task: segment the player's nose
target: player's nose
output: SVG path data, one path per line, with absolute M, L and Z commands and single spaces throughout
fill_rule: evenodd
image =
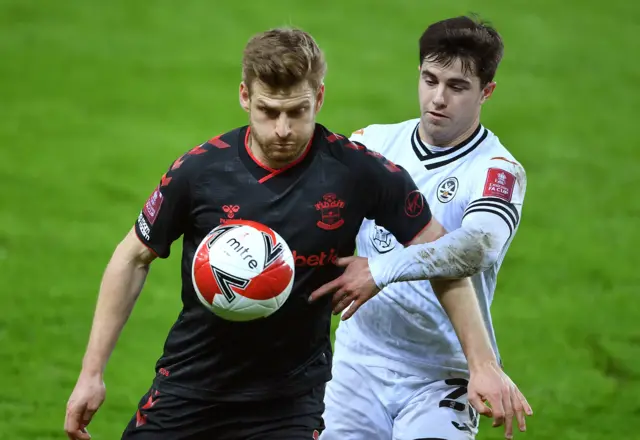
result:
M 286 115 L 281 115 L 278 119 L 276 123 L 276 134 L 281 138 L 287 138 L 291 133 L 291 125 L 289 120 Z
M 433 105 L 439 108 L 445 107 L 446 106 L 446 102 L 445 91 L 444 87 L 440 86 L 435 90 L 433 95 L 432 97 L 432 101 Z

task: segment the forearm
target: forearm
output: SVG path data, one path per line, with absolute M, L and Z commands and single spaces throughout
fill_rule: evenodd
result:
M 100 289 L 91 332 L 87 349 L 83 362 L 83 372 L 90 374 L 102 374 L 119 336 L 125 324 L 142 289 L 149 269 L 149 265 L 130 259 L 120 245 L 116 250 L 104 273 Z
M 381 288 L 393 282 L 436 279 L 456 279 L 470 276 L 484 269 L 487 264 L 493 260 L 492 255 L 494 247 L 491 234 L 479 229 L 461 228 L 455 230 L 432 242 L 412 245 L 389 254 L 380 255 L 370 259 L 369 263 L 372 275 L 377 286 Z
M 431 283 L 434 291 L 450 320 L 458 337 L 469 366 L 470 370 L 488 362 L 497 362 L 481 312 L 474 289 L 469 278 L 455 280 L 432 280 Z

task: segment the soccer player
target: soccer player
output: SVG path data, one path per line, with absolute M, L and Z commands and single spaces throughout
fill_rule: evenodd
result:
M 313 291 L 341 274 L 344 270 L 334 264 L 335 258 L 354 254 L 356 235 L 366 217 L 392 232 L 401 243 L 422 243 L 436 239 L 445 233 L 407 172 L 384 158 L 315 122 L 324 100 L 325 57 L 309 34 L 296 29 L 277 29 L 258 34 L 247 43 L 243 56 L 240 104 L 249 114 L 249 124 L 215 137 L 185 153 L 172 163 L 143 207 L 131 231 L 116 248 L 103 276 L 89 341 L 77 383 L 68 402 L 65 429 L 70 439 L 89 439 L 86 427 L 105 398 L 103 371 L 140 292 L 153 259 L 169 257 L 172 243 L 182 236 L 182 309 L 168 336 L 154 378 L 121 438 L 136 440 L 220 439 L 301 440 L 316 438 L 323 429 L 324 390 L 331 373 L 330 321 L 332 304 L 328 297 L 311 303 L 308 298 Z M 192 285 L 190 270 L 196 246 L 215 227 L 232 219 L 254 220 L 273 228 L 285 239 L 295 255 L 296 274 L 292 293 L 281 309 L 266 319 L 244 322 L 223 321 L 201 305 Z M 482 365 L 494 357 L 471 284 L 466 278 L 436 283 L 433 288 L 449 314 L 470 360 Z M 503 390 L 504 374 L 488 366 L 478 373 L 477 386 L 498 408 L 497 421 L 509 410 L 513 389 Z
M 366 219 L 357 236 L 358 257 L 340 260 L 348 268 L 343 276 L 315 292 L 313 298 L 336 291 L 337 313 L 354 303 L 345 313 L 336 334 L 332 381 L 327 386 L 324 440 L 411 440 L 420 438 L 458 440 L 475 438 L 478 426 L 477 411 L 489 413 L 468 380 L 473 380 L 476 366 L 466 360 L 452 324 L 433 293 L 432 284 L 423 280 L 442 277 L 442 261 L 454 271 L 471 275 L 481 308 L 485 326 L 498 359 L 498 350 L 490 312 L 499 269 L 519 226 L 526 186 L 525 170 L 494 134 L 480 123 L 480 109 L 496 88 L 494 77 L 503 53 L 503 43 L 498 33 L 489 25 L 468 17 L 458 17 L 435 23 L 428 27 L 419 40 L 419 95 L 420 117 L 396 124 L 371 125 L 354 133 L 351 140 L 379 153 L 408 171 L 426 198 L 433 214 L 449 233 L 431 244 L 402 247 L 393 231 L 373 219 Z M 532 409 L 520 394 L 513 403 L 521 432 L 526 429 L 523 411 L 530 415 Z M 512 417 L 506 414 L 505 437 L 513 436 Z M 364 301 L 377 293 L 374 297 L 355 311 Z

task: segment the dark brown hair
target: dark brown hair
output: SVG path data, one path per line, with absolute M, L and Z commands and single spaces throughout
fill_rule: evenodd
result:
M 242 78 L 249 90 L 256 79 L 270 87 L 277 90 L 292 87 L 306 80 L 315 90 L 322 84 L 326 71 L 326 63 L 324 55 L 311 35 L 299 29 L 293 28 L 276 28 L 256 35 L 249 41 L 244 50 L 242 64 Z
M 476 17 L 461 16 L 437 22 L 429 26 L 421 36 L 419 41 L 420 61 L 421 65 L 425 60 L 447 67 L 457 59 L 461 61 L 464 71 L 478 76 L 482 87 L 492 81 L 503 55 L 504 47 L 502 39 L 499 34 L 492 26 Z

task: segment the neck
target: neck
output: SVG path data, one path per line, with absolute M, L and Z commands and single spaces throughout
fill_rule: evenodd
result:
M 428 135 L 424 129 L 424 125 L 422 119 L 420 119 L 418 133 L 421 140 L 429 145 L 436 147 L 447 148 L 454 147 L 462 142 L 472 135 L 480 122 L 479 114 L 470 126 L 461 133 L 449 138 L 436 138 Z

